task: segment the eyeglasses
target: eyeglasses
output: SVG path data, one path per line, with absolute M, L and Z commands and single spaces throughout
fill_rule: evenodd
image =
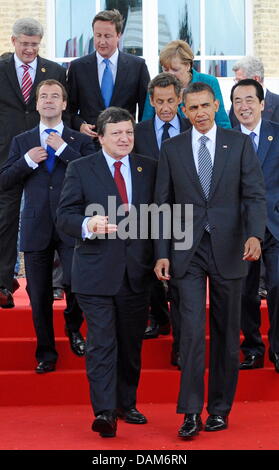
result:
M 23 48 L 29 48 L 29 47 L 33 49 L 38 49 L 40 45 L 40 43 L 35 43 L 21 42 L 17 40 L 18 44 Z

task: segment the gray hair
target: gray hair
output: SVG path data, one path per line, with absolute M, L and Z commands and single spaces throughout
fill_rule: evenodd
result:
M 19 37 L 20 35 L 33 36 L 38 36 L 43 37 L 44 31 L 42 25 L 36 20 L 32 18 L 21 18 L 16 21 L 13 26 L 12 35 L 15 37 Z
M 254 56 L 246 56 L 241 59 L 235 63 L 232 69 L 235 72 L 241 69 L 243 70 L 245 74 L 245 78 L 249 78 L 252 79 L 256 76 L 259 76 L 261 84 L 264 80 L 264 66 L 261 60 L 261 59 L 258 58 Z

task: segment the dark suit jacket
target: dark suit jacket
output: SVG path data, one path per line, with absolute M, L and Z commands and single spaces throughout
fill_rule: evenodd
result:
M 262 118 L 269 121 L 279 122 L 279 95 L 271 92 L 267 89 L 265 98 L 265 102 L 264 109 L 262 112 Z M 230 119 L 232 126 L 232 127 L 236 127 L 239 123 L 239 122 L 236 117 L 233 110 L 233 106 L 231 106 L 229 114 Z
M 96 52 L 73 61 L 70 66 L 68 74 L 68 87 L 70 111 L 72 115 L 72 124 L 75 129 L 79 130 L 82 123 L 96 124 L 98 116 L 105 107 L 99 85 Z M 144 60 L 131 54 L 119 52 L 116 80 L 113 94 L 110 105 L 120 107 L 126 109 L 134 116 L 136 112 L 137 103 L 139 107 L 139 120 L 141 120 L 147 91 L 147 87 L 150 77 Z
M 0 61 L 0 166 L 8 159 L 10 145 L 13 137 L 29 129 L 31 129 L 39 123 L 40 117 L 36 109 L 36 103 L 35 94 L 37 85 L 42 81 L 48 79 L 56 79 L 64 85 L 66 85 L 66 70 L 58 64 L 38 56 L 37 69 L 35 79 L 33 84 L 29 101 L 25 105 L 17 76 L 14 60 L 14 56 L 6 60 Z
M 158 160 L 159 156 L 160 150 L 158 146 L 156 134 L 154 124 L 154 118 L 137 124 L 135 128 L 135 140 L 134 151 L 139 154 L 148 156 Z M 185 131 L 192 126 L 191 125 L 188 119 L 182 118 L 178 115 L 180 123 L 180 133 Z
M 160 205 L 165 203 L 188 204 L 193 205 L 193 243 L 191 249 L 179 251 L 174 249 L 173 240 L 171 247 L 169 240 L 158 239 L 156 258 L 171 258 L 171 267 L 175 277 L 183 277 L 202 237 L 207 220 L 210 226 L 213 253 L 218 270 L 221 276 L 227 279 L 239 278 L 245 275 L 247 271 L 247 263 L 242 261 L 245 240 L 253 235 L 263 240 L 266 218 L 266 209 L 263 177 L 258 160 L 249 137 L 237 132 L 217 127 L 216 146 L 215 156 L 209 200 L 206 200 L 199 180 L 194 161 L 192 149 L 192 134 L 191 129 L 163 143 L 158 168 L 155 196 L 155 202 Z M 182 214 L 182 231 L 191 220 L 186 221 Z M 244 213 L 246 222 L 244 225 Z M 245 210 L 243 215 L 243 206 Z
M 63 132 L 62 137 L 68 144 L 59 157 L 56 157 L 56 161 L 53 173 L 49 173 L 44 162 L 40 163 L 37 169 L 33 169 L 29 167 L 24 158 L 25 153 L 32 148 L 40 145 L 39 126 L 33 129 L 15 137 L 12 142 L 11 148 L 8 160 L 5 166 L 1 168 L 0 181 L 0 185 L 3 190 L 9 189 L 20 182 L 24 186 L 25 196 L 25 203 L 21 218 L 21 231 L 20 242 L 22 251 L 37 251 L 45 249 L 48 245 L 53 235 L 53 229 L 56 217 L 56 211 L 65 174 L 68 163 L 82 156 L 86 156 L 95 152 L 95 148 L 91 138 L 72 130 L 65 126 Z M 73 246 L 74 240 L 64 234 L 59 232 L 60 237 L 68 246 Z
M 267 227 L 274 237 L 279 241 L 279 124 L 270 121 L 262 120 L 260 131 L 259 147 L 257 153 L 259 158 L 265 181 L 267 210 Z M 235 128 L 241 130 L 240 125 Z
M 85 239 L 83 242 L 81 233 L 86 209 L 91 204 L 99 204 L 104 210 L 103 215 L 109 215 L 109 221 L 113 223 L 114 214 L 110 215 L 108 207 L 108 197 L 113 195 L 116 199 L 116 208 L 122 204 L 116 186 L 101 149 L 96 155 L 71 163 L 68 167 L 57 213 L 58 227 L 69 235 L 77 239 L 73 260 L 72 281 L 73 292 L 91 295 L 116 295 L 122 283 L 125 271 L 127 271 L 131 287 L 135 293 L 144 291 L 150 282 L 150 278 L 154 264 L 153 243 L 149 236 L 145 239 L 129 238 L 125 241 L 117 236 L 97 236 L 94 240 Z M 130 160 L 132 183 L 132 203 L 138 211 L 136 219 L 139 225 L 139 210 L 140 204 L 152 204 L 157 166 L 156 162 L 146 157 L 130 154 Z M 116 217 L 116 223 L 121 222 L 122 217 Z

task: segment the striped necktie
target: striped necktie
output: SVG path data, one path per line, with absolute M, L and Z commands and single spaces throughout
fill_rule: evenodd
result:
M 198 173 L 201 185 L 206 199 L 208 199 L 210 190 L 212 175 L 212 162 L 210 153 L 205 143 L 209 140 L 207 136 L 203 136 L 199 138 L 200 143 L 200 147 L 198 153 Z M 210 232 L 210 227 L 208 221 L 207 221 L 204 228 L 208 232 Z
M 250 138 L 252 142 L 255 152 L 257 153 L 257 149 L 258 149 L 257 145 L 255 141 L 255 138 L 257 134 L 255 132 L 251 132 L 249 135 Z
M 23 69 L 24 70 L 22 78 L 22 84 L 21 89 L 23 97 L 25 103 L 27 103 L 30 97 L 32 86 L 32 81 L 29 71 L 30 66 L 28 65 L 21 65 L 21 66 Z

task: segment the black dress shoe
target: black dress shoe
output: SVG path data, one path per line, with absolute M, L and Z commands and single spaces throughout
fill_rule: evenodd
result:
M 12 293 L 16 292 L 15 291 L 19 289 L 20 285 L 17 279 L 17 278 L 14 277 L 13 279 L 12 288 Z
M 103 437 L 114 437 L 116 436 L 117 424 L 117 418 L 113 412 L 105 411 L 104 412 L 97 415 L 92 425 L 92 430 L 95 432 L 99 432 L 100 436 Z
M 263 368 L 264 366 L 264 357 L 263 355 L 255 354 L 250 354 L 246 356 L 245 355 L 244 361 L 240 363 L 239 369 L 241 370 L 245 370 Z
M 170 323 L 167 323 L 163 325 L 160 325 L 154 322 L 152 322 L 146 329 L 144 335 L 144 339 L 149 339 L 156 338 L 160 335 L 169 335 L 170 333 Z
M 50 372 L 55 371 L 56 364 L 52 362 L 48 361 L 43 361 L 39 362 L 35 370 L 36 373 L 41 374 Z
M 15 306 L 12 293 L 7 289 L 3 287 L 1 288 L 0 289 L 0 306 L 3 308 L 12 308 Z
M 147 418 L 135 408 L 131 408 L 127 410 L 119 409 L 117 411 L 117 416 L 125 421 L 125 422 L 133 424 L 143 424 L 147 423 Z
M 191 438 L 197 435 L 203 428 L 202 420 L 201 419 L 200 414 L 185 414 L 184 421 L 178 432 L 178 436 L 184 438 Z
M 209 415 L 206 422 L 205 427 L 205 431 L 211 432 L 212 431 L 218 431 L 226 429 L 228 426 L 228 416 L 214 415 Z
M 181 360 L 179 352 L 173 351 L 172 349 L 171 356 L 171 365 L 176 366 L 180 371 L 181 369 Z
M 270 351 L 269 350 L 269 355 L 270 361 L 274 363 L 275 369 L 275 371 L 279 373 L 279 353 L 274 353 Z
M 64 290 L 61 288 L 53 288 L 53 296 L 54 300 L 63 300 L 64 298 Z
M 85 341 L 82 335 L 79 331 L 75 332 L 71 331 L 66 328 L 65 329 L 65 333 L 69 338 L 70 345 L 73 353 L 80 357 L 85 355 Z

